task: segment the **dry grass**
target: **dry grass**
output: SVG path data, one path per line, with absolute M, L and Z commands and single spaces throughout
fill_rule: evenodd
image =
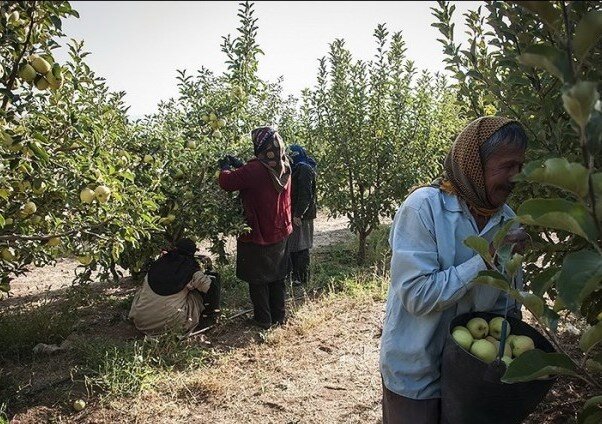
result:
M 378 376 L 378 338 L 383 305 L 369 298 L 355 299 L 338 296 L 332 296 L 318 302 L 308 303 L 302 306 L 286 326 L 258 334 L 257 342 L 216 357 L 215 362 L 205 368 L 177 376 L 178 384 L 160 387 L 156 392 L 145 392 L 134 400 L 124 400 L 111 403 L 110 408 L 101 408 L 85 418 L 84 422 L 95 422 L 110 418 L 112 422 L 151 422 L 288 423 L 299 422 L 332 423 L 377 422 L 380 415 L 380 380 Z

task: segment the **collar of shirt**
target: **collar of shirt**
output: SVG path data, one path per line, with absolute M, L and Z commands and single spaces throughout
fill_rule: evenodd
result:
M 463 213 L 468 216 L 475 226 L 476 229 L 476 223 L 465 202 L 458 196 L 446 193 L 443 193 L 443 206 L 445 210 L 452 212 L 458 212 Z M 484 228 L 479 233 L 480 236 L 487 233 L 494 226 L 501 225 L 508 220 L 513 219 L 514 215 L 509 207 L 505 203 L 488 221 Z

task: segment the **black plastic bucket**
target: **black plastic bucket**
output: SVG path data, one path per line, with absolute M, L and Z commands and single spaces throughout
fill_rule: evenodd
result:
M 492 374 L 490 366 L 465 350 L 454 341 L 450 330 L 459 325 L 465 326 L 470 319 L 480 317 L 489 322 L 492 318 L 503 315 L 481 312 L 472 312 L 455 317 L 451 323 L 443 353 L 441 374 L 442 396 L 442 423 L 450 424 L 519 424 L 537 407 L 555 382 L 555 377 L 527 382 L 510 384 L 494 381 L 490 377 L 484 378 L 486 373 Z M 532 338 L 536 349 L 550 353 L 555 351 L 550 342 L 531 326 L 515 318 L 508 317 L 512 334 L 525 335 Z

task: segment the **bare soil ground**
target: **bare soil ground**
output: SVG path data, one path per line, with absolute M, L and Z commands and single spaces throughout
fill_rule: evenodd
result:
M 379 341 L 385 302 L 370 296 L 325 295 L 308 297 L 294 305 L 295 313 L 286 326 L 265 332 L 249 327 L 242 318 L 231 320 L 191 342 L 207 347 L 214 354 L 208 364 L 196 369 L 174 372 L 139 396 L 100 402 L 96 396 L 89 396 L 80 381 L 72 382 L 70 378 L 72 370 L 69 353 L 60 353 L 44 358 L 38 358 L 26 366 L 15 365 L 11 372 L 16 380 L 29 382 L 24 389 L 28 396 L 27 405 L 19 408 L 11 423 L 67 422 L 88 423 L 338 423 L 381 423 L 381 385 L 378 364 Z M 565 424 L 572 419 L 588 393 L 582 381 L 561 377 L 538 409 L 525 423 L 530 424 Z M 69 285 L 75 264 L 69 260 L 62 260 L 54 267 L 34 270 L 15 284 L 15 297 L 8 301 L 26 303 L 41 297 L 61 298 Z M 123 307 L 103 303 L 102 311 L 97 308 L 81 311 L 82 331 L 78 337 L 109 337 L 119 341 L 141 337 L 126 320 Z M 321 247 L 349 239 L 345 219 L 327 220 L 323 217 L 316 222 L 316 246 Z M 93 284 L 96 296 L 119 299 L 129 297 L 136 289 L 127 278 L 118 284 L 102 282 Z M 81 397 L 88 401 L 88 407 L 78 414 L 70 408 L 71 401 Z M 577 337 L 569 329 L 563 329 L 562 337 L 568 345 L 577 346 Z M 5 362 L 0 368 L 12 366 Z

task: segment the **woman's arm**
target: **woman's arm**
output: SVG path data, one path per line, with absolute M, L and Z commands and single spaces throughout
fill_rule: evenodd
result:
M 254 180 L 253 173 L 248 164 L 237 169 L 229 170 L 223 170 L 220 172 L 218 181 L 221 188 L 229 192 L 233 191 L 242 190 L 250 187 Z
M 432 212 L 427 208 L 418 209 L 413 205 L 402 205 L 394 221 L 390 239 L 392 250 L 391 275 L 391 289 L 406 310 L 413 315 L 425 315 L 434 311 L 441 311 L 458 302 L 472 285 L 471 281 L 476 277 L 479 271 L 486 269 L 486 265 L 478 254 L 463 263 L 443 270 L 438 258 L 446 252 L 438 252 L 437 243 L 434 237 L 434 223 Z

